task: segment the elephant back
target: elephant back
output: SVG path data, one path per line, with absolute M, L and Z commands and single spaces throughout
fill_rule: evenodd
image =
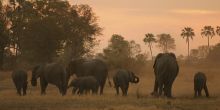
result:
M 57 63 L 52 63 L 50 64 L 46 64 L 44 68 L 43 69 L 44 71 L 41 77 L 43 77 L 50 83 L 57 85 L 59 85 L 60 81 L 61 82 L 65 84 L 68 82 L 68 80 L 67 82 L 69 76 L 65 69 L 61 64 Z
M 23 70 L 15 70 L 13 71 L 11 76 L 14 82 L 14 83 L 21 84 L 21 85 L 25 83 L 27 83 L 27 72 Z
M 162 53 L 164 54 L 160 54 L 159 58 L 158 56 L 156 60 L 155 59 L 154 69 L 155 73 L 158 77 L 167 78 L 175 78 L 177 75 L 179 71 L 179 67 L 174 54 L 166 53 Z

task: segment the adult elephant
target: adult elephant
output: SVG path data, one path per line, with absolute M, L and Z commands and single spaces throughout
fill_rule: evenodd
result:
M 72 60 L 69 64 L 67 68 L 68 73 L 72 74 L 71 75 L 75 74 L 78 77 L 91 76 L 95 77 L 98 82 L 100 90 L 100 94 L 104 94 L 103 93 L 104 86 L 108 75 L 108 70 L 107 66 L 102 60 L 96 59 L 87 60 L 83 59 L 74 59 L 76 60 Z
M 161 96 L 163 91 L 165 96 L 171 98 L 172 96 L 172 92 L 171 94 L 172 88 L 172 86 L 174 81 L 177 76 L 179 71 L 179 67 L 177 62 L 176 57 L 174 53 L 159 53 L 156 58 L 153 66 L 155 75 L 155 79 L 154 90 L 152 93 L 152 95 L 157 95 Z
M 139 82 L 139 78 L 132 72 L 124 69 L 121 69 L 117 71 L 117 72 L 113 77 L 113 79 L 116 91 L 116 94 L 119 95 L 119 87 L 120 87 L 122 91 L 122 95 L 125 96 L 127 96 L 127 94 L 129 86 L 129 82 L 133 83 L 137 83 Z
M 63 95 L 65 95 L 67 90 L 68 81 L 69 79 L 69 75 L 66 71 L 64 67 L 60 64 L 56 63 L 49 63 L 51 64 L 47 64 L 36 66 L 32 71 L 32 78 L 31 82 L 32 86 L 36 86 L 37 84 L 37 78 L 40 78 L 41 93 L 42 95 L 46 94 L 46 89 L 48 85 L 49 84 L 47 83 L 52 84 L 59 88 L 59 92 Z

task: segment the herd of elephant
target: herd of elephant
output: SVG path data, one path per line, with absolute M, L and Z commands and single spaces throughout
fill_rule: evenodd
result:
M 81 95 L 90 92 L 93 94 L 97 94 L 99 89 L 99 94 L 103 94 L 103 91 L 107 78 L 109 82 L 107 65 L 101 60 L 97 59 L 86 60 L 84 59 L 77 59 L 72 61 L 65 67 L 58 63 L 54 63 L 39 65 L 33 68 L 32 73 L 31 82 L 32 86 L 37 86 L 37 79 L 40 78 L 41 95 L 45 95 L 48 84 L 53 84 L 58 88 L 61 95 L 66 95 L 67 89 L 72 87 L 72 93 Z M 173 83 L 179 72 L 179 67 L 174 53 L 159 53 L 156 57 L 153 67 L 154 71 L 155 78 L 154 89 L 151 95 L 159 97 L 163 95 L 169 98 L 172 98 L 172 87 Z M 127 95 L 129 86 L 129 83 L 139 83 L 139 77 L 135 75 L 135 73 L 125 69 L 119 69 L 113 77 L 114 86 L 116 91 L 116 94 L 119 95 L 119 89 L 121 89 L 123 97 Z M 27 80 L 28 76 L 26 71 L 22 70 L 16 70 L 12 72 L 12 79 L 19 95 L 26 95 L 27 85 L 28 84 Z M 200 96 L 202 89 L 204 89 L 207 97 L 209 97 L 208 89 L 206 83 L 206 77 L 204 73 L 199 72 L 194 75 L 194 85 L 195 97 Z M 69 80 L 72 75 L 74 75 L 77 77 L 68 84 Z

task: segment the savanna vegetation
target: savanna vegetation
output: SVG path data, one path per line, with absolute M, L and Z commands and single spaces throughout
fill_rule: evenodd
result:
M 85 110 L 89 109 L 108 110 L 140 109 L 149 110 L 159 109 L 174 110 L 195 110 L 220 109 L 220 97 L 219 77 L 220 47 L 220 43 L 213 45 L 209 45 L 212 37 L 220 36 L 220 27 L 204 26 L 200 31 L 202 36 L 207 39 L 207 44 L 203 44 L 196 49 L 190 49 L 190 42 L 196 35 L 191 27 L 186 27 L 180 30 L 180 34 L 179 39 L 183 38 L 183 42 L 187 43 L 188 56 L 180 55 L 176 56 L 180 67 L 179 73 L 173 87 L 173 93 L 176 99 L 168 99 L 164 97 L 156 98 L 150 95 L 153 89 L 154 78 L 153 63 L 156 55 L 154 50 L 157 48 L 163 53 L 175 51 L 176 45 L 174 37 L 170 34 L 165 32 L 157 35 L 149 32 L 142 37 L 143 41 L 149 49 L 150 53 L 146 53 L 137 42 L 126 40 L 125 36 L 118 34 L 113 34 L 110 39 L 108 46 L 103 49 L 103 52 L 95 54 L 94 46 L 98 46 L 99 42 L 97 39 L 102 33 L 102 26 L 99 25 L 98 18 L 95 13 L 89 5 L 71 5 L 68 1 L 64 0 L 1 0 L 0 3 L 0 88 L 0 110 L 27 110 L 31 109 L 35 110 L 58 110 L 62 109 L 65 110 L 80 109 Z M 66 96 L 59 96 L 57 87 L 50 85 L 47 90 L 47 95 L 43 96 L 40 95 L 40 87 L 32 87 L 30 83 L 31 75 L 31 70 L 35 65 L 53 62 L 58 62 L 66 66 L 71 60 L 77 58 L 91 59 L 95 58 L 103 60 L 108 66 L 110 82 L 116 70 L 122 68 L 131 70 L 140 77 L 140 81 L 137 85 L 131 84 L 126 97 L 119 96 L 115 96 L 115 89 L 106 84 L 103 95 L 86 95 L 80 96 L 71 94 L 71 90 L 68 90 Z M 11 79 L 11 71 L 20 68 L 24 69 L 28 71 L 28 85 L 27 96 L 21 97 L 17 95 Z M 203 98 L 193 99 L 193 80 L 194 74 L 199 71 L 206 73 L 207 79 L 207 83 L 210 93 L 210 98 Z

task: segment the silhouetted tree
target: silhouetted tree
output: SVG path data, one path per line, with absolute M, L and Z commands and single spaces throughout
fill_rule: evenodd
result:
M 174 50 L 176 46 L 175 43 L 175 39 L 170 36 L 172 35 L 168 34 L 163 34 L 165 33 L 157 35 L 158 39 L 157 41 L 158 45 L 159 48 L 164 52 L 168 52 L 168 50 Z
M 193 41 L 193 36 L 195 36 L 194 30 L 193 29 L 189 27 L 186 27 L 183 29 L 182 30 L 181 36 L 184 38 L 186 38 L 186 42 L 188 45 L 188 58 L 189 56 L 189 49 L 190 51 L 189 46 L 190 42 L 189 44 L 191 38 Z
M 106 61 L 110 67 L 115 69 L 120 68 L 124 68 L 133 69 L 136 67 L 138 67 L 140 69 L 146 62 L 147 54 L 141 53 L 141 49 L 139 44 L 138 44 L 134 41 L 130 41 L 125 40 L 123 36 L 117 34 L 113 34 L 115 35 L 112 35 L 111 39 L 110 39 L 108 47 L 103 50 L 103 55 L 99 53 L 97 57 L 101 58 L 106 60 Z
M 9 31 L 7 27 L 8 25 L 8 21 L 6 17 L 5 10 L 2 4 L 2 1 L 0 1 L 0 69 L 2 69 L 4 57 L 5 52 L 5 48 L 8 46 L 9 42 Z
M 203 38 L 204 36 L 208 38 L 208 47 L 209 49 L 210 43 L 209 45 L 210 41 L 210 37 L 211 39 L 215 34 L 214 28 L 211 26 L 203 26 L 205 27 L 201 30 L 201 34 Z M 208 51 L 209 51 L 210 50 L 208 50 Z
M 146 43 L 144 44 L 148 44 L 148 48 L 149 47 L 152 59 L 153 60 L 152 48 L 152 44 L 155 43 L 156 43 L 156 39 L 154 35 L 151 33 L 147 33 L 146 35 L 145 33 L 145 38 L 142 40 Z
M 219 37 L 220 35 L 220 26 L 217 26 L 216 29 L 216 33 Z

